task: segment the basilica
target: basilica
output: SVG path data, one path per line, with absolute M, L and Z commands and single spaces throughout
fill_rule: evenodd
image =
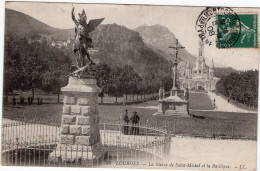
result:
M 200 42 L 199 50 L 199 54 L 196 60 L 195 64 L 190 64 L 190 62 L 186 62 L 186 64 L 182 68 L 182 72 L 179 76 L 179 81 L 180 89 L 199 90 L 206 91 L 215 90 L 216 88 L 216 84 L 219 79 L 220 78 L 215 77 L 214 72 L 214 65 L 213 58 L 210 66 L 206 65 L 204 55 L 204 43 Z

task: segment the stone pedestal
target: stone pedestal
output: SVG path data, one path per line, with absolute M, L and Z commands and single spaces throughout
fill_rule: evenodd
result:
M 102 152 L 102 146 L 100 142 L 99 122 L 98 103 L 98 94 L 100 91 L 96 84 L 96 79 L 92 77 L 84 79 L 80 79 L 76 77 L 69 77 L 69 82 L 67 86 L 61 88 L 61 90 L 65 96 L 63 102 L 64 100 L 61 128 L 60 139 L 59 143 L 54 151 L 49 155 L 49 160 L 54 161 L 60 160 L 65 161 L 74 161 L 91 162 L 95 161 L 99 157 L 101 157 Z
M 178 89 L 174 86 L 171 91 L 171 95 L 167 98 L 159 99 L 158 113 L 157 111 L 154 115 L 157 116 L 168 116 L 185 117 L 189 117 L 188 105 L 188 101 L 184 100 L 179 97 L 178 98 L 177 91 Z

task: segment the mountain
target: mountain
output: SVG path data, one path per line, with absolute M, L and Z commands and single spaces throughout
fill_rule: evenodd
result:
M 28 38 L 33 36 L 40 35 L 44 37 L 50 37 L 54 38 L 58 40 L 64 40 L 74 35 L 74 29 L 60 29 L 54 28 L 30 16 L 7 8 L 5 8 L 5 19 L 6 17 L 5 24 L 5 34 L 8 35 L 9 33 L 13 33 L 20 37 L 26 37 Z
M 134 30 L 138 32 L 142 37 L 145 43 L 146 44 L 150 47 L 151 47 L 156 51 L 160 52 L 167 60 L 173 60 L 174 52 L 174 50 L 169 48 L 169 45 L 173 45 L 176 41 L 176 37 L 175 36 L 168 28 L 157 24 L 158 25 L 150 25 L 152 26 L 142 25 L 140 26 L 135 29 Z M 184 49 L 179 49 L 179 53 L 180 61 L 184 61 L 185 62 L 190 61 L 188 62 L 194 63 L 196 60 L 197 59 L 186 50 Z
M 98 52 L 91 54 L 93 58 L 98 60 L 101 62 L 109 64 L 112 67 L 118 66 L 121 67 L 127 64 L 133 67 L 141 76 L 145 76 L 153 73 L 158 74 L 160 69 L 166 71 L 170 73 L 170 67 L 171 63 L 165 59 L 162 55 L 156 53 L 148 46 L 144 43 L 142 38 L 138 32 L 116 24 L 107 24 L 103 25 L 100 25 L 90 34 L 93 40 L 94 47 L 98 49 Z M 6 25 L 5 29 L 6 35 L 12 33 L 18 36 L 23 37 L 41 36 L 45 37 L 49 37 L 53 38 L 57 40 L 64 40 L 70 38 L 74 36 L 74 29 L 59 29 L 51 27 L 33 18 L 32 17 L 16 11 L 8 9 L 6 9 Z M 69 50 L 70 56 L 74 61 L 72 51 L 73 50 Z
M 167 67 L 164 69 L 170 68 L 170 62 L 166 60 L 163 56 L 155 52 L 143 42 L 143 40 L 139 33 L 130 29 L 126 28 L 126 27 L 115 24 L 108 24 L 104 25 L 101 25 L 98 27 L 90 34 L 93 40 L 93 44 L 96 49 L 100 52 L 92 54 L 93 57 L 112 66 L 116 65 L 121 66 L 126 64 L 130 65 L 137 71 L 142 75 L 145 73 L 157 70 L 159 68 Z

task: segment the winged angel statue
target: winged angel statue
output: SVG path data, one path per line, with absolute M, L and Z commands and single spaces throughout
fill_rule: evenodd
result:
M 74 6 L 72 9 L 72 20 L 74 21 L 75 25 L 75 37 L 73 49 L 74 53 L 76 53 L 78 52 L 80 59 L 80 65 L 78 62 L 76 67 L 79 68 L 71 74 L 76 76 L 81 72 L 86 69 L 89 65 L 94 64 L 95 64 L 92 60 L 88 51 L 89 48 L 93 48 L 92 42 L 92 38 L 89 35 L 89 33 L 93 31 L 104 19 L 105 18 L 90 20 L 88 24 L 87 21 L 87 16 L 84 9 L 83 10 L 82 12 L 77 15 L 79 15 L 79 19 L 77 20 L 75 17 L 74 10 Z M 87 66 L 85 59 L 86 55 L 90 62 Z

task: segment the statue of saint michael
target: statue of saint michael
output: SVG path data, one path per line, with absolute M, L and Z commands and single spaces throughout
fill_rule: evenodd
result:
M 91 64 L 95 64 L 92 60 L 88 51 L 88 48 L 93 48 L 91 36 L 90 38 L 89 33 L 93 31 L 104 19 L 104 18 L 92 20 L 90 20 L 88 24 L 87 21 L 87 16 L 84 9 L 81 14 L 80 12 L 79 14 L 79 18 L 77 21 L 74 14 L 74 6 L 72 9 L 72 20 L 74 21 L 75 25 L 75 37 L 73 49 L 74 53 L 79 53 L 79 56 L 81 60 L 77 67 L 84 67 L 86 64 L 85 57 L 87 56 Z

